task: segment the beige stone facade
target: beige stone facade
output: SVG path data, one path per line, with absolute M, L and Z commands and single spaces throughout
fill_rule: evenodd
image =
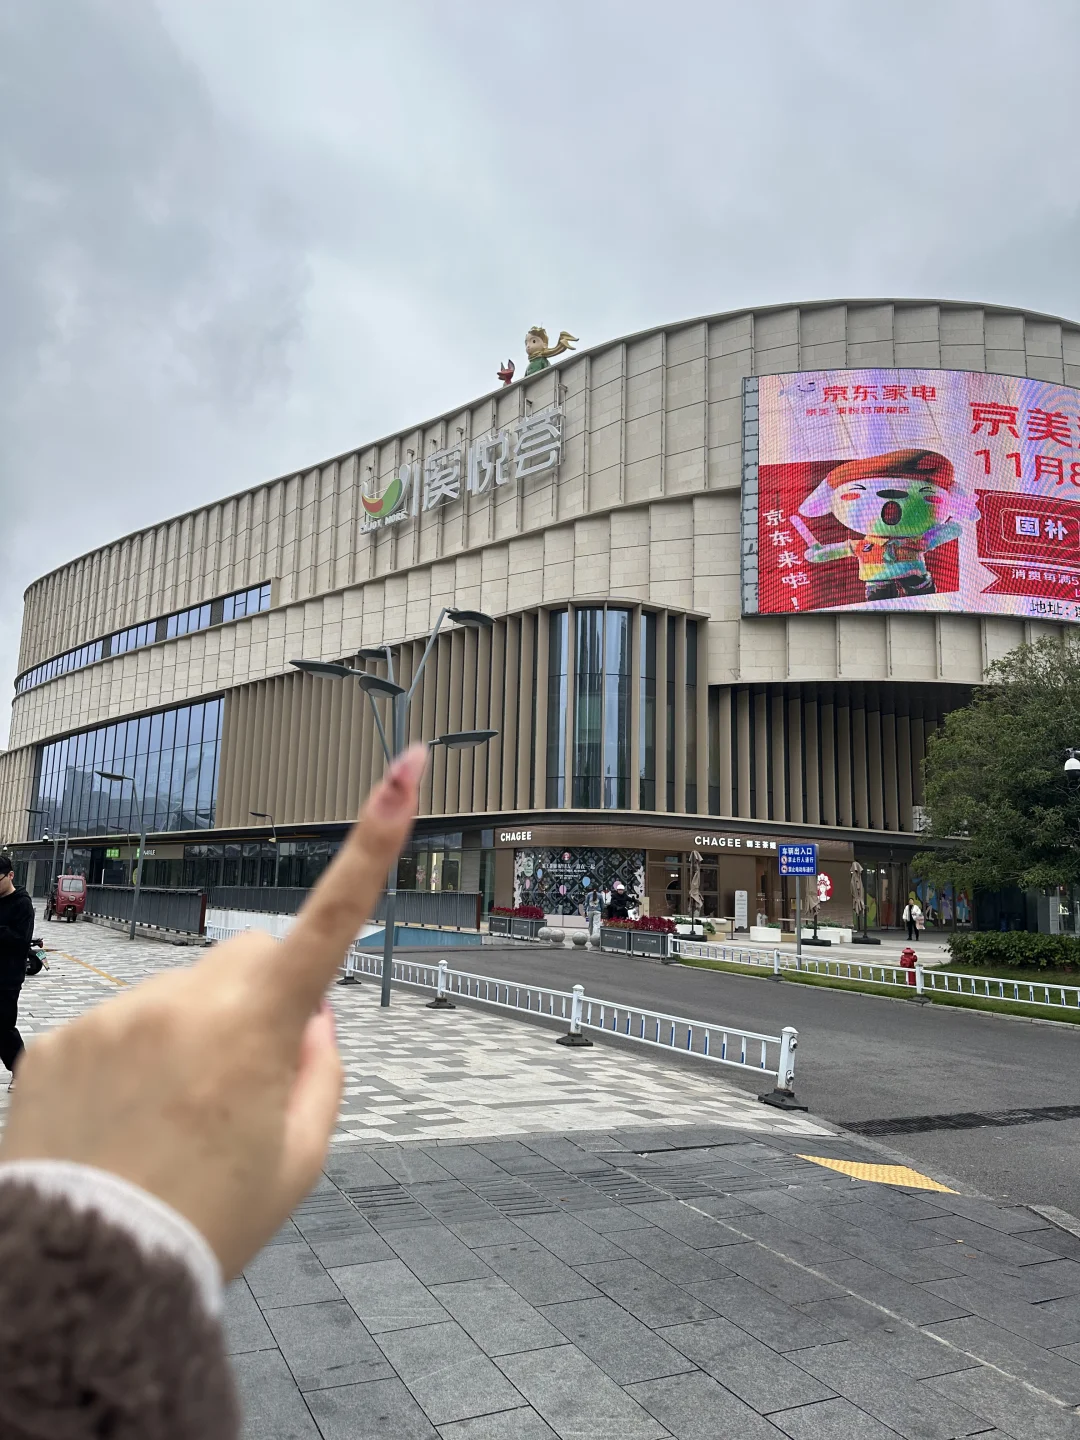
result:
M 116 541 L 40 579 L 26 592 L 20 670 L 105 635 L 267 581 L 273 586 L 270 610 L 92 663 L 16 696 L 8 751 L 0 757 L 0 840 L 25 839 L 37 748 L 65 734 L 222 693 L 225 715 L 215 826 L 237 828 L 274 797 L 280 823 L 345 821 L 382 768 L 370 721 L 347 686 L 299 677 L 289 660 L 354 658 L 361 647 L 395 643 L 405 674 L 442 606 L 470 607 L 496 617 L 494 631 L 447 633 L 414 716 L 414 734 L 489 724 L 502 733 L 485 754 L 440 760 L 424 794 L 428 815 L 504 814 L 548 808 L 545 645 L 550 613 L 568 606 L 609 606 L 658 615 L 658 632 L 677 635 L 676 743 L 670 772 L 663 703 L 658 703 L 656 811 L 687 812 L 687 784 L 696 785 L 696 813 L 910 835 L 925 737 L 992 660 L 1029 636 L 1054 629 L 1018 620 L 947 615 L 856 614 L 763 618 L 740 616 L 740 509 L 742 382 L 749 375 L 822 367 L 909 366 L 988 370 L 1080 385 L 1080 326 L 1036 314 L 945 302 L 873 301 L 774 307 L 675 324 L 582 351 L 541 373 L 416 427 Z M 388 482 L 401 466 L 556 405 L 563 410 L 563 453 L 558 471 L 433 508 L 404 523 L 365 533 L 360 481 Z M 685 684 L 687 617 L 697 621 L 696 753 L 688 758 Z M 627 808 L 640 809 L 636 720 Z

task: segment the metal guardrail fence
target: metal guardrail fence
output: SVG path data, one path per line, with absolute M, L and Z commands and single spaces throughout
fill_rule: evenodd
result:
M 912 968 L 852 960 L 805 958 L 798 962 L 794 955 L 775 950 L 768 951 L 716 945 L 672 938 L 672 955 L 711 960 L 758 970 L 767 970 L 778 976 L 785 970 L 841 980 L 850 980 L 886 989 L 914 989 L 918 999 L 929 999 L 935 994 L 964 996 L 976 999 L 996 1000 L 1032 1006 L 1080 1011 L 1080 987 L 1037 979 L 1023 980 L 938 970 L 917 964 Z
M 296 914 L 311 891 L 304 887 L 214 886 L 209 891 L 209 907 L 217 909 L 249 911 L 253 913 Z
M 140 891 L 136 918 L 138 925 L 193 935 L 202 935 L 205 931 L 206 897 L 203 891 L 148 887 L 143 886 Z M 135 887 L 88 885 L 85 912 L 89 916 L 120 921 L 131 921 Z
M 779 1092 L 790 1093 L 794 1085 L 794 1052 L 798 1043 L 797 1031 L 786 1026 L 780 1035 L 768 1035 L 746 1029 L 684 1018 L 586 995 L 581 984 L 569 992 L 538 984 L 504 980 L 449 968 L 445 961 L 436 964 L 394 960 L 393 977 L 397 982 L 436 992 L 439 1000 L 456 995 L 502 1009 L 565 1019 L 573 1036 L 587 1030 L 608 1033 L 656 1048 L 682 1051 L 696 1058 L 773 1077 Z M 380 975 L 382 958 L 353 948 L 346 956 L 345 975 Z
M 482 913 L 482 895 L 473 892 L 397 890 L 396 924 L 417 924 L 479 931 Z M 295 887 L 215 886 L 209 893 L 212 908 L 257 913 L 296 914 L 310 893 L 307 888 Z M 373 919 L 378 922 L 385 917 L 385 893 L 379 896 Z
M 607 1033 L 655 1048 L 680 1051 L 701 1060 L 757 1073 L 775 1080 L 774 1090 L 758 1099 L 780 1108 L 807 1109 L 796 1101 L 794 1090 L 797 1030 L 787 1025 L 778 1036 L 680 1017 L 585 995 L 580 983 L 569 992 L 542 985 L 512 981 L 451 969 L 445 960 L 434 963 L 404 959 L 392 962 L 392 979 L 401 984 L 436 992 L 429 1008 L 452 1008 L 451 995 L 466 998 L 504 1010 L 567 1020 L 568 1030 L 557 1043 L 573 1046 L 590 1046 L 584 1030 Z M 354 946 L 349 949 L 342 966 L 342 983 L 355 982 L 359 975 L 381 976 L 382 957 Z

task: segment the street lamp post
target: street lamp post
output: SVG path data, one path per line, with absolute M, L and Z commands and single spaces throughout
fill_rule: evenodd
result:
M 279 887 L 279 877 L 280 849 L 276 833 L 276 827 L 272 813 L 250 811 L 249 814 L 253 817 L 268 821 L 272 832 L 270 843 L 274 846 L 275 860 L 275 876 L 274 885 L 275 889 Z
M 112 783 L 128 783 L 132 785 L 133 795 L 138 810 L 140 827 L 137 870 L 135 876 L 132 912 L 129 934 L 129 940 L 134 940 L 135 936 L 137 915 L 145 860 L 146 830 L 143 800 L 133 777 L 123 773 L 97 770 L 96 774 L 101 778 Z
M 56 853 L 55 845 L 50 874 L 49 888 L 46 893 L 46 907 L 48 903 L 48 896 L 51 894 L 52 884 L 55 877 Z M 38 807 L 26 807 L 26 813 L 31 816 L 36 815 L 44 815 L 48 813 L 46 809 Z M 50 838 L 47 827 L 42 833 L 41 838 L 47 841 Z
M 412 700 L 444 620 L 448 618 L 456 623 L 476 629 L 487 629 L 493 626 L 493 619 L 482 612 L 443 607 L 430 634 L 418 667 L 407 692 L 394 678 L 393 652 L 390 645 L 360 649 L 360 658 L 386 660 L 387 678 L 360 671 L 344 664 L 294 659 L 292 664 L 304 673 L 356 680 L 368 697 L 388 766 L 406 747 L 407 720 Z M 384 915 L 384 936 L 381 978 L 381 1008 L 389 1007 L 392 973 L 397 891 L 397 863 L 396 859 L 388 874 Z M 459 749 L 480 745 L 498 734 L 496 730 L 477 730 L 444 735 L 429 743 Z M 388 734 L 376 701 L 376 696 L 389 699 Z

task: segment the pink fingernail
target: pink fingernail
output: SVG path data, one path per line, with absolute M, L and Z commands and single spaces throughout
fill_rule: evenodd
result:
M 412 745 L 393 761 L 387 773 L 387 778 L 392 785 L 399 788 L 406 783 L 413 781 L 426 760 L 426 747 L 422 745 Z

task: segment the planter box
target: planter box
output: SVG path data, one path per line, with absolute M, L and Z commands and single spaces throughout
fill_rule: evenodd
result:
M 751 942 L 772 945 L 779 944 L 783 937 L 783 932 L 779 927 L 759 926 L 755 925 L 750 927 L 749 934 Z
M 506 936 L 525 939 L 535 939 L 540 928 L 549 922 L 545 919 L 527 919 L 504 915 L 489 915 L 488 920 L 489 934 Z
M 630 942 L 630 954 L 635 955 L 665 958 L 669 955 L 670 934 L 664 932 L 648 931 L 633 931 L 629 932 Z
M 609 928 L 601 926 L 601 949 L 615 953 L 662 958 L 667 958 L 670 952 L 670 935 L 664 932 L 648 931 L 641 931 L 620 927 Z

